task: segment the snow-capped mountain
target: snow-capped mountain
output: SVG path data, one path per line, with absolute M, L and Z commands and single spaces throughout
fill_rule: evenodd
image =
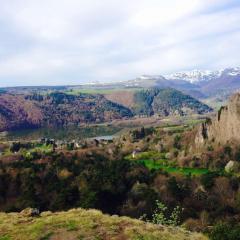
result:
M 187 81 L 191 83 L 209 82 L 210 81 L 218 78 L 222 76 L 222 75 L 229 76 L 236 76 L 240 75 L 240 68 L 238 67 L 234 68 L 228 68 L 220 70 L 215 71 L 205 70 L 199 70 L 185 71 L 173 73 L 174 74 L 165 75 L 165 78 L 169 80 L 182 80 Z
M 222 74 L 222 70 L 217 71 L 213 71 L 205 70 L 204 71 L 198 70 L 194 70 L 190 71 L 186 71 L 178 72 L 164 76 L 167 78 L 165 79 L 169 79 L 182 80 L 187 81 L 191 83 L 196 83 L 204 81 L 210 81 L 218 77 Z
M 227 96 L 231 95 L 234 91 L 240 91 L 240 67 L 232 67 L 214 71 L 206 70 L 198 70 L 186 71 L 178 72 L 167 75 L 143 75 L 129 82 L 128 80 L 129 86 L 142 87 L 151 86 L 164 88 L 165 87 L 170 87 L 175 88 L 193 96 L 199 98 L 219 96 Z

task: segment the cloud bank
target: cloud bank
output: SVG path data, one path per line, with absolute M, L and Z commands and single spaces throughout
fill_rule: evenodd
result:
M 239 54 L 240 50 L 240 2 L 236 0 L 170 0 L 166 1 L 160 0 L 103 0 L 99 1 L 95 0 L 21 0 L 0 0 L 0 86 L 77 84 L 95 81 L 115 81 L 133 78 L 142 74 L 167 74 L 175 71 L 195 69 L 216 69 L 231 66 L 240 66 Z

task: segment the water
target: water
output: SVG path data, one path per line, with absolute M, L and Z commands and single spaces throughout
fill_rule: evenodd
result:
M 24 140 L 36 140 L 40 139 L 44 137 L 49 138 L 53 138 L 59 140 L 73 140 L 71 139 L 79 140 L 89 138 L 97 138 L 112 139 L 114 135 L 121 131 L 124 128 L 120 127 L 114 126 L 99 125 L 99 126 L 72 127 L 62 128 L 42 128 L 36 129 L 20 130 L 10 131 L 1 138 L 9 141 Z

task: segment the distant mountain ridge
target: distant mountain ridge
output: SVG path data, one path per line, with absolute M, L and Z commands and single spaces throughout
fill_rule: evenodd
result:
M 103 90 L 116 90 L 152 88 L 156 87 L 159 88 L 173 88 L 183 92 L 193 97 L 198 99 L 213 98 L 218 98 L 225 100 L 231 95 L 240 89 L 240 67 L 233 67 L 215 71 L 205 70 L 201 70 L 183 71 L 170 74 L 162 75 L 143 75 L 138 77 L 134 79 L 115 82 L 110 82 L 102 83 L 97 81 L 73 86 L 54 86 L 50 87 L 46 86 L 32 87 L 22 87 L 2 88 L 0 92 L 16 93 L 20 93 L 24 94 L 30 92 L 56 91 L 79 90 L 83 89 L 92 91 Z
M 210 97 L 223 97 L 225 98 L 229 96 L 233 93 L 240 89 L 240 67 L 233 68 L 228 68 L 220 70 L 213 71 L 205 70 L 198 70 L 177 72 L 172 74 L 164 75 L 143 75 L 134 79 L 125 81 L 110 83 L 95 83 L 78 86 L 81 88 L 104 89 L 114 89 L 121 88 L 125 89 L 138 88 L 151 88 L 155 87 L 162 88 L 174 88 L 192 96 L 199 99 L 202 99 Z

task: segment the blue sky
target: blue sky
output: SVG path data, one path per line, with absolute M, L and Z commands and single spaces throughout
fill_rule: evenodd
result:
M 166 74 L 176 71 L 196 69 L 216 69 L 233 66 L 240 66 L 240 0 L 234 0 L 107 0 L 20 0 L 0 0 L 0 86 L 78 84 L 96 81 L 105 82 L 131 79 L 143 74 Z

